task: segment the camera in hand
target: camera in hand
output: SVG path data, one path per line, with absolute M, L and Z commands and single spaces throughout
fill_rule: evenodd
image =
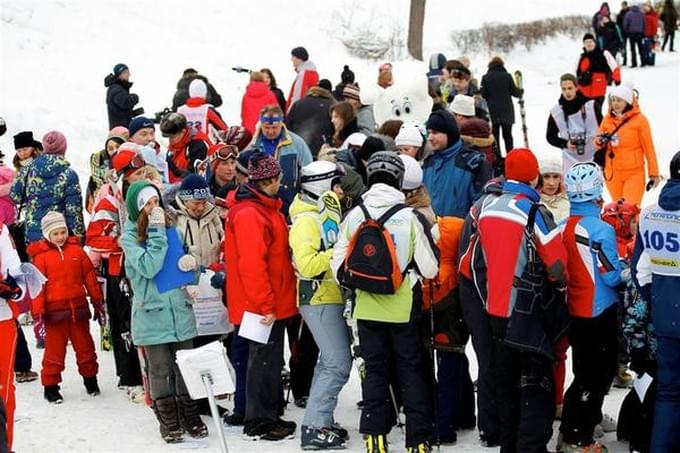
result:
M 578 156 L 579 155 L 583 155 L 585 152 L 586 139 L 585 134 L 573 134 L 570 138 L 570 143 L 574 145 L 576 148 Z
M 153 118 L 154 123 L 159 124 L 165 115 L 173 111 L 168 107 L 167 107 L 160 111 L 155 113 L 154 116 L 154 120 Z
M 238 73 L 251 73 L 252 71 L 250 69 L 244 68 L 240 66 L 235 66 L 237 67 L 232 67 L 232 70 Z

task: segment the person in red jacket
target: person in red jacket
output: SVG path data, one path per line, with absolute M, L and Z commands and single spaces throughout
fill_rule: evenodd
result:
M 287 438 L 295 432 L 296 426 L 294 422 L 287 422 L 278 418 L 281 382 L 281 371 L 280 366 L 283 362 L 283 344 L 286 319 L 297 314 L 296 299 L 296 278 L 292 265 L 292 260 L 288 243 L 288 228 L 286 220 L 281 211 L 282 203 L 278 196 L 282 173 L 278 161 L 272 157 L 257 151 L 251 156 L 248 166 L 249 181 L 230 193 L 227 199 L 228 214 L 225 226 L 228 307 L 230 320 L 235 326 L 240 326 L 245 311 L 263 316 L 261 323 L 273 326 L 267 344 L 250 341 L 248 354 L 244 434 L 251 439 L 280 440 Z
M 319 81 L 319 77 L 315 65 L 309 59 L 309 55 L 307 51 L 304 47 L 296 47 L 291 52 L 291 59 L 297 75 L 290 91 L 286 106 L 286 113 L 288 113 L 295 102 L 305 97 L 309 89 L 317 85 Z
M 645 14 L 645 19 L 644 34 L 641 59 L 642 66 L 653 66 L 655 63 L 655 56 L 656 38 L 658 31 L 659 17 L 654 8 L 649 2 L 643 4 L 642 8 Z
M 82 377 L 88 394 L 95 396 L 100 393 L 97 381 L 98 364 L 93 340 L 89 330 L 90 311 L 87 304 L 88 295 L 95 310 L 94 319 L 105 326 L 105 315 L 102 292 L 98 282 L 94 266 L 81 246 L 79 237 L 69 237 L 65 219 L 61 213 L 50 211 L 41 219 L 41 228 L 45 239 L 31 244 L 27 249 L 35 267 L 48 279 L 42 292 L 33 300 L 32 317 L 44 319 L 46 330 L 45 350 L 42 363 L 41 382 L 44 387 L 44 397 L 51 403 L 59 404 L 64 400 L 59 391 L 67 345 L 69 339 L 75 351 L 79 372 Z
M 259 120 L 260 111 L 267 105 L 279 104 L 275 95 L 266 84 L 264 74 L 260 72 L 252 72 L 250 75 L 250 82 L 246 88 L 246 91 L 242 99 L 241 113 L 242 125 L 253 135 L 256 130 L 256 125 Z
M 590 33 L 586 33 L 583 38 L 583 52 L 580 57 L 577 67 L 578 88 L 585 98 L 595 100 L 601 107 L 603 103 L 607 88 L 612 82 L 618 86 L 621 82 L 620 68 L 616 60 L 609 51 L 601 49 L 598 45 L 594 36 Z
M 211 145 L 217 142 L 216 131 L 226 131 L 228 127 L 218 112 L 211 104 L 207 103 L 208 89 L 206 83 L 200 79 L 194 79 L 189 86 L 189 97 L 184 105 L 177 109 L 177 113 L 181 113 L 185 116 L 188 125 L 192 128 L 193 132 L 200 132 L 208 137 Z

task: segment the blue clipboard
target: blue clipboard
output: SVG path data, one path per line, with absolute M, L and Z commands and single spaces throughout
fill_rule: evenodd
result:
M 177 262 L 185 253 L 184 247 L 179 237 L 177 230 L 173 227 L 168 227 L 166 231 L 168 246 L 161 271 L 154 277 L 158 292 L 163 293 L 186 285 L 195 283 L 195 272 L 191 271 L 187 272 L 181 271 L 178 267 Z

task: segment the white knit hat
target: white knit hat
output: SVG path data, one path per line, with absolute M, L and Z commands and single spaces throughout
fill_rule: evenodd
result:
M 189 86 L 189 97 L 197 97 L 205 99 L 207 98 L 207 84 L 202 80 L 197 78 L 192 80 Z
M 475 102 L 473 97 L 465 95 L 459 94 L 455 96 L 453 101 L 450 107 L 450 109 L 454 114 L 458 114 L 463 116 L 467 116 L 471 117 L 475 115 Z
M 622 85 L 612 87 L 609 91 L 609 95 L 620 98 L 626 101 L 630 105 L 632 105 L 634 97 L 633 88 L 629 86 L 621 84 Z
M 423 177 L 423 172 L 421 167 L 417 160 L 410 156 L 402 154 L 398 157 L 400 157 L 405 167 L 404 175 L 402 183 L 402 190 L 407 191 L 415 190 L 422 185 Z
M 395 138 L 395 146 L 408 146 L 421 147 L 423 144 L 423 136 L 421 131 L 417 124 L 412 122 L 408 122 L 401 125 L 398 135 Z
M 54 211 L 48 211 L 45 215 L 41 220 L 41 228 L 44 238 L 49 241 L 49 237 L 51 232 L 57 229 L 62 228 L 67 228 L 66 221 L 64 215 L 58 212 Z
M 563 168 L 562 157 L 556 152 L 550 152 L 541 156 L 539 160 L 540 174 L 546 174 L 551 173 L 562 174 Z
M 141 211 L 144 207 L 148 201 L 154 197 L 159 197 L 158 191 L 153 185 L 148 185 L 140 190 L 137 196 L 137 208 Z
M 355 147 L 361 147 L 366 139 L 366 135 L 360 132 L 355 132 L 350 134 L 342 144 L 340 149 L 346 149 L 350 147 L 350 146 Z

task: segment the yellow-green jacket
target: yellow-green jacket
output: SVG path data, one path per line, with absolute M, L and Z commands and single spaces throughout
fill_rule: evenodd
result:
M 299 193 L 294 199 L 290 207 L 289 213 L 293 223 L 289 235 L 289 244 L 292 251 L 293 261 L 298 277 L 298 305 L 343 304 L 339 286 L 333 278 L 330 263 L 332 255 L 332 249 L 324 250 L 321 235 L 321 227 L 318 219 L 319 210 L 316 204 L 304 201 Z

